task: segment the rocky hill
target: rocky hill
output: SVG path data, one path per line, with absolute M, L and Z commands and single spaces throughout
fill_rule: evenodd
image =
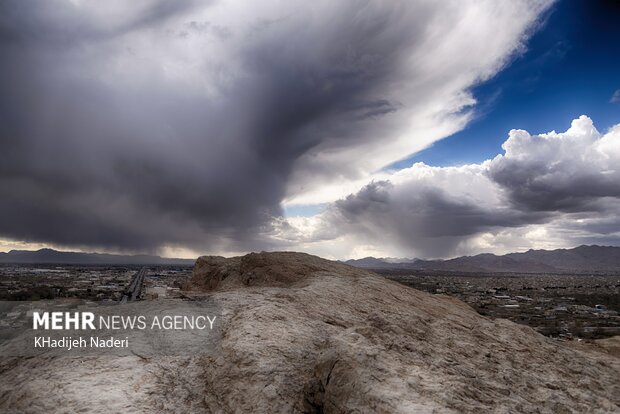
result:
M 472 272 L 504 272 L 527 273 L 579 273 L 602 272 L 620 272 L 620 247 L 595 246 L 581 246 L 571 249 L 543 250 L 532 250 L 522 253 L 512 253 L 500 256 L 486 253 L 473 256 L 464 256 L 446 260 L 416 260 L 397 262 L 369 257 L 362 259 L 346 261 L 346 263 L 357 267 L 373 269 L 401 269 Z
M 178 343 L 177 355 L 146 355 L 136 352 L 123 356 L 11 356 L 0 344 L 0 412 L 15 413 L 85 412 L 92 413 L 242 413 L 620 413 L 620 361 L 616 338 L 603 341 L 600 346 L 556 342 L 524 326 L 480 316 L 466 304 L 448 296 L 428 294 L 400 285 L 361 269 L 299 253 L 262 253 L 233 258 L 203 257 L 197 260 L 192 278 L 184 295 L 191 300 L 167 299 L 118 305 L 109 311 L 122 313 L 128 311 L 169 313 L 171 309 L 181 310 L 191 304 L 218 311 L 218 334 L 190 351 L 182 330 L 168 337 Z
M 428 294 L 388 281 L 364 270 L 299 253 L 259 253 L 236 258 L 202 257 L 196 262 L 191 289 L 210 292 L 228 311 L 220 351 L 204 359 L 205 402 L 209 412 L 311 412 L 320 413 L 367 412 L 393 413 L 432 412 L 620 412 L 620 360 L 608 354 L 569 348 L 537 333 L 531 329 L 505 320 L 492 320 L 481 316 L 465 304 L 453 298 Z

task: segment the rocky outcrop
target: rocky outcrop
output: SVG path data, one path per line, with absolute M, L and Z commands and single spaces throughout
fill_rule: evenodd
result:
M 303 253 L 289 252 L 279 252 L 275 253 L 251 253 L 242 257 L 235 257 L 227 259 L 219 256 L 204 256 L 197 259 L 189 289 L 210 291 L 216 289 L 220 291 L 248 286 L 275 287 L 298 287 L 305 283 L 307 279 L 319 272 L 336 272 L 345 277 L 353 277 L 361 271 L 343 264 L 329 261 Z
M 465 304 L 451 297 L 429 294 L 405 287 L 360 269 L 298 253 L 260 253 L 232 259 L 207 257 L 198 259 L 191 285 L 194 291 L 204 289 L 224 310 L 222 321 L 223 336 L 218 350 L 203 358 L 205 389 L 204 401 L 207 412 L 314 412 L 319 413 L 378 412 L 382 413 L 445 412 L 620 412 L 620 360 L 608 354 L 566 347 L 525 327 L 503 320 L 492 320 L 481 316 Z

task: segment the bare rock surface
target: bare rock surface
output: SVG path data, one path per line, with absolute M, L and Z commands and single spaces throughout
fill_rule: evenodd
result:
M 364 413 L 461 412 L 530 413 L 620 412 L 620 360 L 609 355 L 570 348 L 545 337 L 526 327 L 503 320 L 486 319 L 462 302 L 446 296 L 431 295 L 393 283 L 368 272 L 303 254 L 289 253 L 262 253 L 229 259 L 207 257 L 198 259 L 192 283 L 195 288 L 206 287 L 227 311 L 220 351 L 203 359 L 206 388 L 205 402 L 208 412 L 289 412 Z
M 194 355 L 143 358 L 137 355 L 118 357 L 50 358 L 0 357 L 0 412 L 15 413 L 123 412 L 137 413 L 471 413 L 620 413 L 620 359 L 615 356 L 616 339 L 594 347 L 576 347 L 553 341 L 522 325 L 482 317 L 466 304 L 449 296 L 433 295 L 408 288 L 361 269 L 299 253 L 259 253 L 236 258 L 204 257 L 197 260 L 187 297 L 212 302 L 219 310 L 219 339 Z M 142 306 L 163 306 L 155 301 Z
M 148 413 L 207 413 L 202 396 L 206 393 L 201 379 L 203 367 L 197 363 L 198 358 L 180 357 L 162 357 L 158 359 L 144 360 L 137 356 L 100 356 L 102 357 L 0 358 L 0 413 L 20 414 L 59 413 L 65 414 L 82 413 L 129 413 L 133 414 Z
M 605 339 L 597 340 L 596 345 L 601 348 L 606 352 L 616 357 L 620 358 L 620 336 L 616 336 L 614 337 Z
M 363 272 L 342 263 L 329 261 L 318 257 L 302 253 L 290 252 L 277 252 L 275 253 L 251 253 L 242 257 L 227 258 L 216 256 L 204 256 L 197 259 L 191 283 L 192 287 L 208 291 L 216 290 L 220 291 L 236 289 L 243 287 L 299 287 L 310 279 L 318 272 L 327 272 L 336 273 L 344 277 L 352 277 Z
M 33 353 L 16 351 L 16 344 L 27 348 L 32 337 L 28 332 L 9 341 L 0 341 L 0 413 L 30 413 L 34 414 L 68 413 L 207 413 L 204 401 L 205 390 L 202 359 L 207 352 L 216 350 L 217 335 L 212 331 L 170 330 L 156 336 L 153 344 L 157 349 L 133 341 L 149 339 L 154 331 L 130 331 L 143 332 L 147 337 L 132 337 L 132 350 L 105 351 L 101 350 L 61 352 L 54 349 Z M 176 299 L 168 300 L 133 302 L 121 305 L 107 306 L 95 311 L 99 314 L 187 314 L 197 314 L 200 309 L 211 315 L 215 311 L 207 297 L 204 301 L 192 302 Z M 102 336 L 111 334 L 96 332 Z

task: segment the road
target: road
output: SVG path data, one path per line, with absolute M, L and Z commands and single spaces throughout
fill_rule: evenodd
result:
M 146 276 L 146 269 L 147 268 L 143 267 L 133 276 L 131 281 L 127 289 L 126 289 L 120 302 L 121 304 L 138 299 L 141 293 L 142 288 L 145 276 Z

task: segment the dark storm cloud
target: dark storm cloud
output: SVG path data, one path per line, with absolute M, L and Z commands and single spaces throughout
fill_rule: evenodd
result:
M 78 3 L 60 0 L 38 1 L 28 1 L 8 0 L 0 3 L 0 41 L 6 44 L 21 47 L 65 47 L 73 44 L 116 37 L 128 32 L 159 23 L 177 14 L 195 7 L 199 2 L 195 0 L 180 0 L 172 2 L 163 0 L 124 2 L 117 0 L 109 0 L 107 5 L 95 5 L 88 11 Z M 115 8 L 124 10 L 113 14 L 109 13 Z
M 518 209 L 537 211 L 559 211 L 564 212 L 597 211 L 600 199 L 604 197 L 620 197 L 620 185 L 616 177 L 595 173 L 584 172 L 573 176 L 564 176 L 567 180 L 562 179 L 560 175 L 568 173 L 559 165 L 551 165 L 547 163 L 529 163 L 525 165 L 508 161 L 501 166 L 491 170 L 491 176 L 509 192 L 511 201 Z
M 419 238 L 469 235 L 494 226 L 517 226 L 523 224 L 523 219 L 510 214 L 493 214 L 482 206 L 457 199 L 437 188 L 422 187 L 416 191 L 415 185 L 407 189 L 401 188 L 396 189 L 400 193 L 395 194 L 395 187 L 388 182 L 375 182 L 365 187 L 357 193 L 348 197 L 344 200 L 334 203 L 346 220 L 357 224 L 370 223 L 387 231 L 396 231 L 402 233 L 402 238 L 406 240 L 414 237 Z
M 463 90 L 498 70 L 524 39 L 524 33 L 549 2 L 515 2 L 499 8 L 485 2 L 467 4 L 489 18 L 476 24 L 503 29 L 489 44 L 483 57 L 451 51 L 464 49 L 459 41 L 477 44 L 480 31 L 468 31 L 465 8 L 441 8 L 426 2 L 393 2 L 386 4 L 352 1 L 333 3 L 245 6 L 227 14 L 214 2 L 214 16 L 209 16 L 212 2 L 180 1 L 91 2 L 47 1 L 4 1 L 0 6 L 0 185 L 0 237 L 68 245 L 106 247 L 137 250 L 152 249 L 168 244 L 205 249 L 231 249 L 270 248 L 273 217 L 281 215 L 280 206 L 294 174 L 297 183 L 311 182 L 319 175 L 332 178 L 363 170 L 356 157 L 340 158 L 329 163 L 323 159 L 348 148 L 378 148 L 382 139 L 387 144 L 410 122 L 408 116 L 432 103 L 436 111 L 425 116 L 439 118 L 459 111 L 471 100 Z M 386 163 L 402 156 L 403 143 L 381 155 Z M 229 14 L 246 12 L 251 18 Z M 466 35 L 450 32 L 454 26 Z M 433 32 L 444 24 L 447 31 Z
M 328 214 L 330 224 L 346 231 L 357 234 L 368 240 L 379 239 L 384 243 L 390 242 L 408 249 L 421 257 L 441 257 L 455 253 L 456 248 L 470 237 L 481 232 L 511 227 L 518 227 L 528 224 L 545 221 L 546 214 L 524 214 L 518 211 L 500 206 L 496 206 L 456 195 L 454 189 L 442 188 L 442 184 L 433 185 L 433 178 L 429 180 L 414 180 L 396 185 L 385 181 L 371 183 L 355 194 L 335 203 Z
M 2 55 L 4 63 L 0 77 L 3 93 L 0 99 L 2 122 L 0 128 L 0 191 L 3 195 L 0 211 L 0 234 L 5 237 L 77 245 L 116 247 L 133 249 L 154 248 L 164 243 L 202 243 L 206 240 L 250 240 L 265 220 L 278 212 L 283 176 L 280 165 L 268 165 L 250 150 L 240 150 L 244 137 L 235 137 L 227 123 L 235 122 L 239 132 L 252 130 L 248 119 L 224 119 L 235 102 L 226 103 L 227 108 L 214 108 L 212 103 L 191 91 L 178 89 L 173 85 L 139 85 L 140 79 L 121 79 L 111 84 L 102 81 L 97 65 L 105 66 L 105 57 L 93 56 L 82 48 L 106 48 L 106 37 L 161 20 L 185 9 L 187 1 L 172 8 L 161 2 L 148 7 L 146 12 L 113 29 L 79 25 L 70 5 L 57 3 L 58 10 L 43 11 L 34 4 L 4 2 L 2 7 L 19 9 L 2 22 Z

